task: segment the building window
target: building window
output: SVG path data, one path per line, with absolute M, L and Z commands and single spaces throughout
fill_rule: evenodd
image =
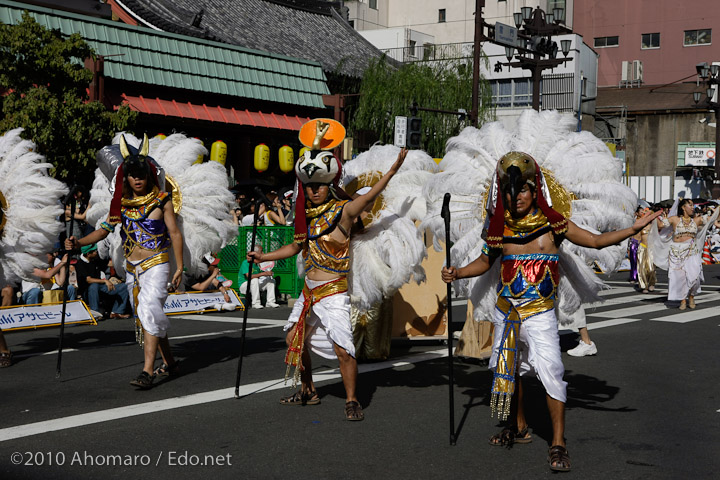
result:
M 526 107 L 531 105 L 532 95 L 532 89 L 531 80 L 527 78 L 521 79 L 512 79 L 491 81 L 492 100 L 494 105 L 498 108 Z
M 546 11 L 550 13 L 555 8 L 561 8 L 565 9 L 566 7 L 566 0 L 548 0 L 548 6 Z M 567 13 L 566 11 L 566 15 L 567 17 Z
M 349 20 L 349 24 L 353 29 L 355 28 L 355 24 L 354 20 Z
M 441 23 L 447 22 L 446 21 L 446 9 L 439 9 L 438 12 L 438 22 Z
M 416 57 L 416 41 L 412 40 L 409 41 L 408 51 L 409 52 L 407 52 L 410 57 Z
M 684 32 L 684 46 L 703 45 L 707 45 L 711 44 L 711 29 L 701 29 L 697 30 L 689 30 Z
M 596 37 L 594 40 L 594 47 L 596 48 L 615 47 L 619 45 L 619 36 L 610 36 L 606 37 Z
M 429 43 L 425 43 L 422 48 L 422 56 L 424 61 L 434 60 L 435 56 L 435 45 Z
M 653 49 L 660 48 L 660 33 L 652 33 L 648 34 L 641 34 L 641 49 Z
M 369 8 L 377 10 L 378 9 L 377 4 L 377 0 L 369 0 Z

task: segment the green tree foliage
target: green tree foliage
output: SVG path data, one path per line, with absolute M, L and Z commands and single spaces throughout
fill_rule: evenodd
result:
M 410 116 L 410 108 L 415 101 L 421 108 L 455 111 L 462 109 L 470 113 L 472 101 L 472 64 L 470 59 L 406 63 L 397 68 L 393 66 L 383 57 L 369 66 L 362 79 L 359 104 L 350 124 L 351 131 L 368 130 L 376 132 L 383 143 L 392 144 L 394 140 L 394 116 Z M 462 120 L 456 115 L 419 111 L 418 116 L 422 118 L 423 149 L 434 157 L 443 157 L 447 140 L 459 133 L 461 129 L 471 124 L 468 118 Z M 479 86 L 479 126 L 492 115 L 490 86 L 482 77 Z
M 95 57 L 93 49 L 76 33 L 66 38 L 58 30 L 50 30 L 39 24 L 25 11 L 20 23 L 14 25 L 0 24 L 0 88 L 4 89 L 0 133 L 19 126 L 24 128 L 23 137 L 36 142 L 39 151 L 55 166 L 54 177 L 88 183 L 95 165 L 95 152 L 110 141 L 115 131 L 128 129 L 135 121 L 137 114 L 124 105 L 116 112 L 109 111 L 98 101 L 89 102 L 87 90 L 93 73 L 83 67 L 83 59 Z

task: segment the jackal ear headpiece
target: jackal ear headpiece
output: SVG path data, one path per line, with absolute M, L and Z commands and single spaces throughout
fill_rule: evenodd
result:
M 138 178 L 146 178 L 151 189 L 154 185 L 164 190 L 164 173 L 162 169 L 149 154 L 150 143 L 146 133 L 139 149 L 127 143 L 125 136 L 121 134 L 116 140 L 119 143 L 104 147 L 98 151 L 96 157 L 100 170 L 110 181 L 113 197 L 111 202 L 109 223 L 114 224 L 120 222 L 121 206 L 123 191 L 123 182 L 128 175 Z

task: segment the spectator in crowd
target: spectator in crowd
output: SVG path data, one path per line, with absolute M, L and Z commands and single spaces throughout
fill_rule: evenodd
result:
M 280 191 L 281 206 L 282 212 L 285 217 L 285 225 L 293 226 L 294 222 L 294 211 L 292 205 L 293 189 L 286 189 Z
M 199 291 L 218 290 L 222 293 L 226 303 L 230 303 L 231 299 L 226 290 L 232 285 L 232 280 L 227 280 L 220 275 L 220 271 L 218 265 L 220 260 L 208 254 L 204 256 L 203 260 L 208 266 L 209 274 L 204 276 L 198 276 L 186 277 L 184 282 L 186 291 Z
M 263 203 L 260 208 L 260 214 L 263 218 L 263 224 L 266 226 L 281 225 L 285 226 L 286 221 L 280 200 L 277 194 L 272 192 L 267 195 L 267 199 L 271 202 L 272 208 L 268 209 Z
M 99 259 L 96 244 L 81 247 L 82 254 L 76 265 L 77 279 L 81 296 L 85 299 L 89 307 L 102 318 L 101 300 L 109 297 L 113 299 L 114 303 L 111 311 L 110 318 L 129 318 L 128 308 L 129 304 L 128 291 L 125 283 L 113 282 L 105 273 L 106 264 Z
M 259 264 L 253 263 L 250 284 L 250 289 L 252 300 L 252 308 L 259 309 L 263 308 L 261 302 L 260 291 L 265 289 L 266 295 L 266 302 L 265 306 L 271 308 L 276 308 L 280 306 L 276 303 L 275 292 L 276 283 L 272 271 L 275 262 L 263 262 Z M 246 258 L 242 263 L 240 269 L 241 278 L 245 278 L 246 280 L 240 285 L 239 290 L 243 295 L 247 295 L 247 275 L 249 268 L 249 263 Z M 261 245 L 256 245 L 254 251 L 261 255 L 263 251 Z
M 0 330 L 0 368 L 6 368 L 12 365 L 12 354 L 6 342 L 1 327 Z M 13 301 L 12 301 L 14 294 L 14 289 L 11 285 L 7 285 L 1 289 L 2 305 L 3 307 L 12 305 Z
M 66 271 L 62 268 L 68 264 L 68 256 L 66 253 L 60 260 L 52 254 L 48 252 L 47 256 L 49 268 L 43 270 L 36 267 L 33 271 L 33 275 L 41 281 L 37 282 L 23 280 L 21 284 L 22 294 L 22 304 L 29 305 L 42 303 L 44 290 L 58 289 L 65 281 Z M 75 289 L 72 285 L 68 285 L 68 299 L 73 301 L 76 297 L 76 293 Z

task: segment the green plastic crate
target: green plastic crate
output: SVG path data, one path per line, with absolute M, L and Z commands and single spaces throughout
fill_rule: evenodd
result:
M 238 236 L 220 252 L 220 269 L 226 277 L 237 281 L 237 287 L 245 281 L 243 275 L 248 272 L 239 272 L 239 268 L 251 246 L 253 228 L 248 226 L 238 228 Z M 296 256 L 286 259 L 277 261 L 273 270 L 278 290 L 282 294 L 287 294 L 294 298 L 298 298 L 302 290 L 304 283 L 303 279 L 298 277 L 296 261 Z M 271 251 L 293 242 L 294 238 L 294 226 L 258 226 L 256 244 L 261 245 L 265 253 Z

